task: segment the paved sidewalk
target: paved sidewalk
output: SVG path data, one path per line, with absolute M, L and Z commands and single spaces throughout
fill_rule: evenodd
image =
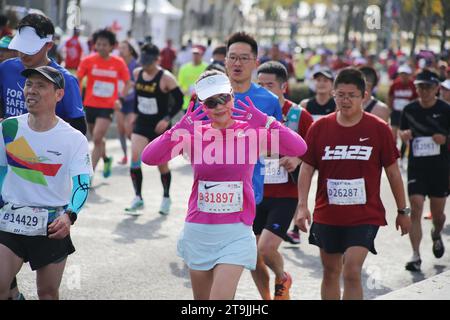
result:
M 377 297 L 375 300 L 450 300 L 450 271 L 447 271 L 422 281 L 401 289 L 392 292 L 382 296 Z

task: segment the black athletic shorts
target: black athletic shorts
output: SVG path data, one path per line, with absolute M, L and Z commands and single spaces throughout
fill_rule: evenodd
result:
M 145 137 L 151 141 L 152 141 L 160 135 L 155 132 L 155 129 L 158 122 L 153 121 L 149 121 L 144 117 L 140 115 L 138 115 L 135 122 L 133 129 L 133 133 L 138 134 Z M 166 130 L 170 129 L 170 124 L 169 126 Z
M 408 165 L 408 195 L 420 195 L 432 197 L 437 197 L 441 198 L 446 197 L 449 193 L 449 168 L 431 168 L 427 170 L 420 168 L 415 168 Z
M 398 128 L 400 127 L 401 116 L 402 112 L 400 112 L 402 111 L 392 110 L 390 117 L 390 122 L 391 126 L 394 126 Z
M 255 235 L 260 235 L 265 228 L 284 240 L 286 240 L 286 232 L 287 232 L 295 212 L 297 205 L 297 199 L 291 198 L 264 198 L 260 204 L 256 208 L 256 215 L 253 224 L 253 230 Z
M 7 247 L 25 262 L 29 262 L 32 270 L 37 270 L 52 263 L 57 263 L 61 261 L 66 257 L 76 251 L 71 240 L 70 235 L 65 238 L 60 240 L 54 239 L 50 239 L 46 236 L 26 236 L 0 231 L 0 243 Z
M 375 249 L 374 242 L 379 226 L 373 225 L 342 226 L 328 225 L 314 222 L 310 228 L 309 243 L 319 247 L 329 254 L 338 254 L 336 253 L 344 254 L 347 249 L 355 246 L 364 247 L 374 254 L 378 254 Z
M 104 108 L 98 108 L 86 106 L 85 109 L 86 116 L 86 120 L 88 124 L 95 124 L 96 119 L 99 118 L 104 118 L 108 119 L 112 121 L 113 119 L 114 109 Z

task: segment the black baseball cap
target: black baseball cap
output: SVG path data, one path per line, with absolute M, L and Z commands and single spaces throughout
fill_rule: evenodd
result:
M 425 69 L 416 76 L 416 80 L 414 82 L 415 85 L 424 83 L 425 84 L 434 84 L 438 85 L 440 83 L 439 78 L 437 74 L 429 70 Z
M 334 79 L 333 75 L 330 69 L 326 68 L 323 68 L 317 71 L 313 74 L 313 78 L 315 78 L 319 75 L 322 75 L 331 80 L 335 80 Z
M 31 75 L 34 74 L 38 74 L 44 77 L 48 80 L 53 83 L 60 89 L 64 89 L 65 85 L 65 82 L 64 77 L 61 72 L 54 68 L 49 66 L 41 66 L 41 67 L 25 69 L 25 70 L 21 72 L 22 75 L 27 78 Z

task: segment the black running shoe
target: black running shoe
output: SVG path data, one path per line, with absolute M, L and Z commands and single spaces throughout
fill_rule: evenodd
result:
M 443 255 L 445 251 L 445 249 L 440 233 L 438 236 L 434 236 L 434 228 L 431 232 L 431 235 L 433 243 L 432 249 L 433 253 L 436 258 L 441 258 Z
M 420 272 L 421 270 L 421 259 L 417 259 L 419 260 L 414 260 L 409 262 L 405 265 L 405 269 L 409 271 L 416 272 Z

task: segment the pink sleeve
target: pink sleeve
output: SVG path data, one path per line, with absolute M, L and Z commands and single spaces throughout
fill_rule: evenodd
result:
M 174 134 L 175 130 L 172 128 L 161 135 L 146 146 L 142 154 L 141 158 L 144 163 L 148 165 L 157 165 L 165 163 L 172 159 L 181 154 L 185 151 L 190 153 L 190 149 L 186 149 L 186 140 L 190 141 L 191 137 L 189 133 L 184 131 L 180 134 L 178 136 Z
M 307 147 L 306 143 L 302 137 L 297 133 L 283 125 L 278 121 L 274 121 L 267 132 L 268 144 L 269 150 L 273 150 L 274 146 L 276 149 L 276 145 L 273 144 L 278 142 L 279 153 L 288 156 L 295 156 L 299 157 L 306 153 Z M 278 130 L 278 134 L 279 138 L 274 141 L 272 139 L 273 136 L 274 130 Z

